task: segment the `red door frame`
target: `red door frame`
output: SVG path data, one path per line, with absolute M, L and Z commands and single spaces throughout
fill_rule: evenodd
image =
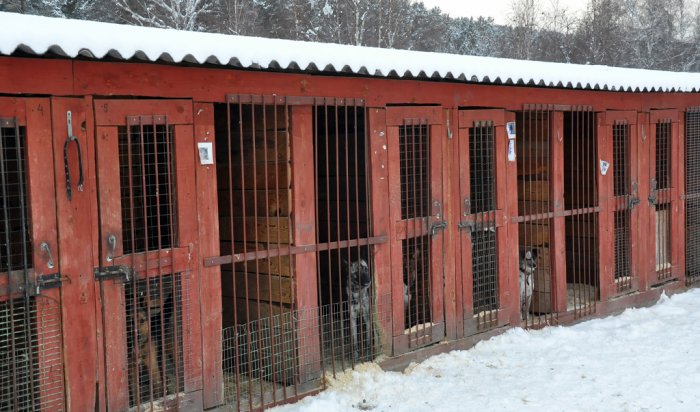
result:
M 181 273 L 181 301 L 187 303 L 182 306 L 181 342 L 183 349 L 183 379 L 185 396 L 178 399 L 181 405 L 201 405 L 202 375 L 202 345 L 200 323 L 200 289 L 197 263 L 198 226 L 193 216 L 197 216 L 195 177 L 195 151 L 192 102 L 187 100 L 95 100 L 96 152 L 99 207 L 99 250 L 94 250 L 99 259 L 99 267 L 125 265 L 136 269 L 138 280 L 173 273 Z M 118 149 L 118 127 L 131 125 L 133 121 L 142 121 L 146 124 L 164 124 L 174 129 L 172 140 L 174 160 L 175 202 L 177 247 L 125 255 L 122 246 L 121 202 Z M 103 342 L 97 345 L 104 348 L 104 369 L 103 388 L 108 409 L 122 410 L 129 407 L 129 368 L 126 350 L 126 318 L 123 287 L 118 280 L 94 280 L 95 293 L 101 297 L 97 303 L 98 317 L 103 317 Z M 108 235 L 116 235 L 116 250 L 108 257 Z
M 387 143 L 388 150 L 389 200 L 391 259 L 391 275 L 393 332 L 393 354 L 397 355 L 420 347 L 438 342 L 445 337 L 444 289 L 443 285 L 445 244 L 446 230 L 438 231 L 435 236 L 429 236 L 430 241 L 429 248 L 431 257 L 429 267 L 432 298 L 431 305 L 431 325 L 427 335 L 419 337 L 415 342 L 411 342 L 410 333 L 405 329 L 403 295 L 403 263 L 402 240 L 430 234 L 432 225 L 445 222 L 445 206 L 443 188 L 448 186 L 443 180 L 444 150 L 443 110 L 440 106 L 390 107 L 386 109 Z M 399 134 L 399 127 L 412 124 L 426 125 L 429 129 L 428 134 L 431 152 L 429 182 L 431 193 L 430 215 L 415 219 L 401 220 L 401 196 Z

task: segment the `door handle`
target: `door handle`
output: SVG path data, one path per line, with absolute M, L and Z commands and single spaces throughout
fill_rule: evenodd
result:
M 116 251 L 116 244 L 117 240 L 115 235 L 114 234 L 110 234 L 107 238 L 107 248 L 106 261 L 111 263 L 113 259 Z
M 52 269 L 56 266 L 55 265 L 50 248 L 49 244 L 45 241 L 40 244 L 40 247 L 41 251 L 45 253 L 48 257 L 47 266 L 48 269 Z

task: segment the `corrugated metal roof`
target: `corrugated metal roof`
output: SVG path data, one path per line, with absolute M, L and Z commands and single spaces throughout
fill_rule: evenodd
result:
M 296 72 L 352 74 L 369 76 L 417 79 L 441 79 L 490 84 L 508 84 L 580 89 L 654 92 L 663 91 L 700 92 L 700 74 L 658 71 L 601 66 L 538 62 L 365 47 L 170 30 L 95 22 L 42 17 L 0 12 L 0 55 L 12 55 L 19 52 L 37 56 L 56 55 L 71 58 L 111 59 L 177 63 L 210 64 L 241 68 L 287 70 Z

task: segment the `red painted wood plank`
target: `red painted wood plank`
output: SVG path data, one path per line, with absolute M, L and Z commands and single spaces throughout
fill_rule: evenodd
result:
M 550 253 L 552 269 L 552 276 L 554 296 L 554 312 L 566 312 L 567 306 L 566 251 L 565 226 L 565 218 L 560 215 L 553 218 L 550 228 L 551 234 Z M 563 139 L 559 140 L 556 136 L 564 136 L 563 123 L 563 112 L 552 112 L 550 130 L 550 147 L 551 163 L 550 186 L 550 194 L 555 213 L 564 211 L 564 146 Z
M 614 239 L 614 216 L 615 210 L 612 206 L 614 198 L 614 171 L 617 166 L 614 161 L 613 150 L 613 135 L 612 124 L 617 120 L 614 112 L 610 114 L 602 113 L 596 114 L 596 132 L 598 152 L 596 160 L 603 160 L 611 164 L 605 176 L 602 175 L 596 161 L 596 174 L 598 182 L 598 197 L 601 210 L 598 220 L 598 254 L 599 258 L 598 264 L 600 300 L 604 301 L 616 294 L 616 289 L 614 275 L 615 256 Z
M 449 109 L 443 109 L 443 123 L 445 127 L 444 135 L 441 136 L 443 146 L 441 159 L 443 182 L 443 219 L 449 224 L 443 232 L 444 251 L 443 256 L 443 295 L 445 323 L 445 338 L 452 340 L 457 338 L 459 328 L 461 336 L 463 327 L 463 318 L 460 304 L 460 309 L 458 312 L 456 299 L 457 293 L 457 285 L 462 282 L 456 278 L 462 278 L 462 272 L 456 270 L 456 246 L 459 234 L 453 219 L 455 209 L 459 209 L 458 200 L 460 195 L 453 188 L 451 177 L 460 166 L 451 161 L 453 153 L 457 151 L 454 137 L 458 132 L 458 111 Z
M 637 208 L 639 221 L 638 244 L 640 251 L 638 263 L 640 286 L 639 291 L 648 290 L 650 277 L 655 275 L 655 230 L 653 217 L 653 206 L 649 204 L 648 200 L 650 192 L 650 180 L 655 176 L 655 163 L 651 152 L 655 143 L 655 129 L 649 122 L 649 113 L 638 113 L 638 125 L 642 128 L 637 140 L 637 148 L 638 192 L 641 203 Z
M 398 227 L 401 223 L 401 182 L 399 166 L 400 161 L 399 144 L 399 132 L 398 127 L 387 127 L 387 164 L 389 184 L 389 203 L 388 208 L 390 232 L 391 268 L 392 312 L 393 328 L 392 332 L 393 342 L 392 355 L 405 352 L 408 347 L 397 347 L 396 338 L 402 336 L 405 328 L 403 290 L 403 266 L 402 245 L 398 237 Z M 398 109 L 390 108 L 387 113 Z
M 308 183 L 314 181 L 313 146 L 313 112 L 311 106 L 291 106 L 291 133 L 293 176 L 292 188 L 293 196 L 293 241 L 295 245 L 315 244 L 316 239 L 316 226 L 314 185 Z M 294 255 L 295 273 L 296 308 L 299 312 L 297 327 L 299 337 L 297 342 L 303 342 L 303 347 L 299 347 L 299 371 L 301 383 L 320 377 L 321 372 L 320 357 L 320 343 L 318 318 L 318 305 L 317 262 L 315 253 Z
M 160 100 L 111 100 L 99 99 L 95 101 L 95 121 L 98 126 L 124 126 L 127 117 L 134 116 L 160 116 L 167 115 L 167 124 L 172 125 L 191 125 L 193 121 L 192 112 L 192 102 L 189 100 L 170 100 L 166 101 Z M 148 125 L 154 120 L 144 119 L 144 124 Z
M 504 218 L 507 227 L 505 247 L 499 251 L 499 263 L 505 272 L 498 278 L 503 280 L 500 298 L 500 305 L 505 311 L 504 317 L 512 324 L 516 325 L 520 324 L 520 299 L 518 270 L 519 272 L 519 250 L 518 223 L 514 222 L 513 217 L 518 217 L 518 202 L 517 161 L 506 161 L 502 179 L 496 183 L 507 193 L 504 200 Z M 505 122 L 515 122 L 515 112 L 505 112 Z M 507 158 L 507 152 L 496 155 Z M 522 139 L 522 136 L 516 136 L 516 146 L 518 142 L 518 138 Z M 499 247 L 501 247 L 501 242 L 499 238 Z
M 194 143 L 194 130 L 192 125 L 176 125 L 173 138 L 176 169 L 177 194 L 178 238 L 180 247 L 190 247 L 189 268 L 187 272 L 182 273 L 183 279 L 182 295 L 183 307 L 182 342 L 183 348 L 187 348 L 183 356 L 185 392 L 192 392 L 202 389 L 202 353 L 200 297 L 201 293 L 201 280 L 198 276 L 194 262 L 198 262 L 197 246 L 199 230 L 197 220 L 193 218 L 197 215 L 195 174 L 191 172 L 196 168 L 195 156 L 198 152 Z M 182 115 L 187 118 L 191 117 L 192 105 L 176 105 L 167 111 L 169 120 L 172 113 L 179 112 L 183 108 Z
M 7 94 L 42 94 L 65 95 L 73 95 L 73 61 L 66 59 L 46 59 L 1 57 L 0 62 L 0 90 Z
M 92 152 L 91 130 L 85 130 L 81 126 L 89 113 L 82 99 L 54 98 L 52 102 L 53 135 L 54 147 L 59 149 L 53 151 L 56 177 L 56 197 L 58 217 L 59 266 L 62 274 L 70 279 L 63 284 L 61 292 L 63 307 L 64 356 L 66 368 L 65 374 L 68 397 L 67 401 L 69 410 L 95 410 L 97 400 L 95 391 L 97 371 L 95 300 L 94 281 L 92 271 L 93 260 L 91 243 L 93 226 L 91 197 L 94 193 L 93 188 L 87 185 L 83 191 L 78 191 L 75 186 L 78 181 L 74 178 L 72 182 L 74 190 L 72 200 L 67 200 L 63 153 L 62 148 L 67 136 L 66 112 L 71 110 L 73 118 L 73 134 L 80 139 L 84 172 L 87 177 L 94 170 Z M 69 149 L 68 160 L 73 178 L 78 176 L 78 151 L 73 143 Z
M 105 398 L 104 403 L 107 410 L 121 410 L 129 408 L 129 389 L 128 360 L 126 348 L 126 316 L 123 286 L 111 280 L 95 283 L 97 302 L 97 317 L 103 341 L 98 347 L 99 354 L 105 358 L 100 364 L 102 371 L 100 380 L 103 382 L 100 396 Z M 101 249 L 95 250 L 99 266 L 110 266 L 118 263 L 106 259 L 109 248 L 107 238 L 114 234 L 117 238 L 115 253 L 111 257 L 122 256 L 121 201 L 119 166 L 117 155 L 119 152 L 117 127 L 97 127 L 96 132 L 96 151 L 97 173 L 99 182 L 98 193 L 100 201 L 99 210 L 100 214 L 99 241 Z M 105 256 L 99 256 L 100 250 Z
M 205 409 L 217 406 L 223 403 L 223 370 L 222 347 L 222 312 L 221 271 L 219 266 L 204 268 L 203 259 L 197 259 L 196 264 L 200 279 L 201 324 L 202 344 L 203 405 Z M 197 193 L 199 256 L 218 256 L 220 251 L 217 192 L 216 165 L 201 165 L 196 162 L 195 169 Z M 197 151 L 197 142 L 209 142 L 215 149 L 214 108 L 212 104 L 194 103 L 194 134 L 195 138 L 193 150 Z
M 41 244 L 45 242 L 49 247 L 54 260 L 54 265 L 58 264 L 58 249 L 56 219 L 56 207 L 54 195 L 54 171 L 46 166 L 53 162 L 52 145 L 45 141 L 51 133 L 50 103 L 48 99 L 0 99 L 0 117 L 7 117 L 7 102 L 14 106 L 14 113 L 20 125 L 26 125 L 26 178 L 28 207 L 33 253 L 33 272 L 31 276 L 40 276 L 58 272 L 58 266 L 49 267 L 49 255 L 42 252 Z M 53 352 L 48 348 L 54 348 L 61 352 L 60 337 L 56 337 L 53 332 L 60 335 L 60 290 L 52 289 L 44 291 L 36 299 L 36 326 L 37 330 L 46 332 L 37 334 L 38 362 L 44 372 L 39 377 L 40 399 L 56 399 L 58 395 L 63 401 L 63 394 L 53 393 L 58 389 L 63 387 L 63 360 L 59 353 Z M 48 410 L 45 406 L 42 410 Z
M 389 206 L 389 173 L 386 118 L 385 110 L 381 108 L 368 108 L 369 144 L 370 192 L 373 236 L 389 235 L 390 231 Z M 392 291 L 391 246 L 388 242 L 373 246 L 375 290 L 378 301 L 380 314 L 379 325 L 381 331 L 382 345 L 385 355 L 391 355 L 392 311 L 393 306 Z

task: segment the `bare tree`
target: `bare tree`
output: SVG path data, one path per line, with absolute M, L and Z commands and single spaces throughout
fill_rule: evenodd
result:
M 131 24 L 164 28 L 170 28 L 182 30 L 200 30 L 204 28 L 199 24 L 202 17 L 213 10 L 213 4 L 211 0 L 116 0 L 116 4 L 123 13 L 122 19 L 126 22 Z
M 511 5 L 510 18 L 509 22 L 512 26 L 511 34 L 508 39 L 512 52 L 512 57 L 516 58 L 529 60 L 534 57 L 536 50 L 536 43 L 539 32 L 539 20 L 542 13 L 540 3 L 535 0 L 512 0 Z

